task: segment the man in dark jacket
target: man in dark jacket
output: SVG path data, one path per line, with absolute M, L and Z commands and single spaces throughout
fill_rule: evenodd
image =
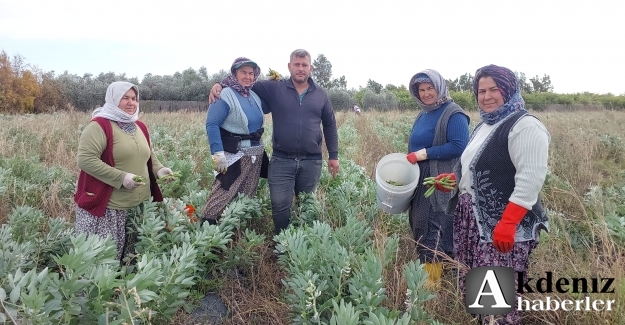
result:
M 268 178 L 272 207 L 272 213 L 276 234 L 289 226 L 291 216 L 290 212 L 293 195 L 298 195 L 303 192 L 314 193 L 320 177 L 322 162 L 322 134 L 325 139 L 326 147 L 329 155 L 328 170 L 334 178 L 339 171 L 338 154 L 338 135 L 334 113 L 326 92 L 315 84 L 310 77 L 312 71 L 311 56 L 307 51 L 299 49 L 292 52 L 288 66 L 291 77 L 286 80 L 269 80 L 256 82 L 251 89 L 263 100 L 263 112 L 272 113 L 273 127 L 273 153 L 269 165 Z M 209 103 L 218 97 L 222 87 L 230 86 L 223 83 L 213 85 L 209 98 Z

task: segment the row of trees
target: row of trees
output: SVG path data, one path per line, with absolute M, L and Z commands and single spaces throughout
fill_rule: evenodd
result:
M 212 85 L 224 78 L 230 72 L 223 70 L 209 75 L 205 67 L 201 67 L 197 71 L 192 68 L 170 75 L 158 75 L 146 74 L 140 82 L 137 78 L 128 78 L 125 74 L 101 73 L 97 76 L 87 73 L 81 76 L 66 72 L 56 76 L 54 71 L 46 72 L 26 64 L 24 58 L 17 54 L 11 59 L 3 50 L 0 54 L 0 113 L 40 113 L 66 109 L 71 106 L 79 110 L 87 111 L 103 104 L 106 89 L 112 81 L 127 81 L 139 85 L 141 100 L 177 101 L 206 101 L 208 91 Z M 397 86 L 390 84 L 385 86 L 369 78 L 366 87 L 347 89 L 346 77 L 332 78 L 332 63 L 321 53 L 313 62 L 314 69 L 312 75 L 316 83 L 327 90 L 333 105 L 337 109 L 349 109 L 356 104 L 363 108 L 390 109 L 417 109 L 416 103 L 404 85 Z M 545 74 L 542 78 L 536 76 L 528 80 L 524 73 L 517 73 L 525 99 L 539 98 L 540 105 L 544 106 L 550 103 L 578 103 L 565 95 L 558 95 L 552 93 L 553 87 L 549 76 Z M 472 92 L 473 75 L 466 73 L 458 78 L 446 80 L 453 99 L 463 107 L 471 109 L 476 107 Z M 625 96 L 620 96 L 598 95 L 588 94 L 594 96 L 601 96 L 598 101 L 604 106 L 612 108 L 625 108 Z M 610 101 L 607 105 L 602 103 L 604 99 Z M 553 94 L 548 96 L 539 94 Z
M 17 55 L 11 59 L 3 50 L 0 54 L 0 113 L 39 113 L 65 109 L 70 105 L 77 109 L 87 111 L 103 104 L 106 91 L 109 84 L 115 81 L 127 81 L 139 85 L 140 100 L 187 101 L 207 101 L 207 90 L 215 83 L 223 79 L 229 72 L 223 70 L 209 75 L 205 67 L 195 70 L 191 68 L 174 74 L 165 76 L 146 74 L 140 82 L 137 78 L 129 78 L 125 74 L 101 73 L 97 76 L 87 73 L 82 76 L 66 72 L 56 76 L 54 71 L 44 72 L 36 67 L 32 67 L 26 64 L 23 56 Z
M 524 73 L 515 72 L 522 92 L 526 94 L 551 92 L 554 90 L 549 76 L 545 74 L 542 78 L 537 75 L 534 77 L 529 79 L 529 81 Z M 473 92 L 472 86 L 474 77 L 471 73 L 465 73 L 465 74 L 455 79 L 446 79 L 447 85 L 450 91 L 466 91 Z

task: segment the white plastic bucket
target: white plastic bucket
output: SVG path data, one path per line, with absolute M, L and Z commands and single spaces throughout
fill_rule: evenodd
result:
M 393 214 L 398 214 L 407 210 L 410 206 L 411 200 L 419 180 L 420 172 L 418 164 L 411 164 L 406 158 L 406 154 L 398 153 L 392 153 L 383 157 L 376 166 L 377 202 L 378 207 L 385 212 Z M 401 186 L 389 184 L 389 181 L 402 184 Z

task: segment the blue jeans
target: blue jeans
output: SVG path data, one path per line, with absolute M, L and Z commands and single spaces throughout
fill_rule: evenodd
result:
M 301 160 L 272 156 L 269 164 L 268 173 L 268 179 L 272 209 L 272 214 L 276 235 L 289 226 L 291 216 L 290 212 L 294 193 L 297 196 L 303 192 L 313 193 L 317 186 L 321 173 L 322 160 Z

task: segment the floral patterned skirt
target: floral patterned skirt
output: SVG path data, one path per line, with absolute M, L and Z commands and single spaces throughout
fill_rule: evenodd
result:
M 231 184 L 228 189 L 224 189 L 220 180 L 216 178 L 213 184 L 210 195 L 204 208 L 202 218 L 207 219 L 218 220 L 220 216 L 230 202 L 235 198 L 238 193 L 243 193 L 250 197 L 255 195 L 259 181 L 264 150 L 262 145 L 243 149 L 243 155 L 240 159 L 240 173 L 236 179 Z
M 106 239 L 108 235 L 116 244 L 118 253 L 116 258 L 120 260 L 129 253 L 134 253 L 135 235 L 127 234 L 126 230 L 129 214 L 129 210 L 124 210 L 106 209 L 105 215 L 101 217 L 95 216 L 80 207 L 76 207 L 75 230 L 76 234 L 85 233 L 88 235 L 94 234 Z
M 529 267 L 529 256 L 538 244 L 538 240 L 533 240 L 515 243 L 512 251 L 508 253 L 501 253 L 496 250 L 491 242 L 484 242 L 480 241 L 480 236 L 472 204 L 472 198 L 470 194 L 466 193 L 459 196 L 459 198 L 454 215 L 454 248 L 455 258 L 459 263 L 459 285 L 464 300 L 466 291 L 465 282 L 466 274 L 470 269 L 485 266 L 501 266 L 513 268 L 517 272 L 523 272 L 526 274 Z M 516 307 L 516 298 L 514 312 L 504 315 L 497 315 L 495 324 L 520 324 L 520 317 Z M 490 320 L 490 316 L 481 318 L 484 324 L 488 324 Z

